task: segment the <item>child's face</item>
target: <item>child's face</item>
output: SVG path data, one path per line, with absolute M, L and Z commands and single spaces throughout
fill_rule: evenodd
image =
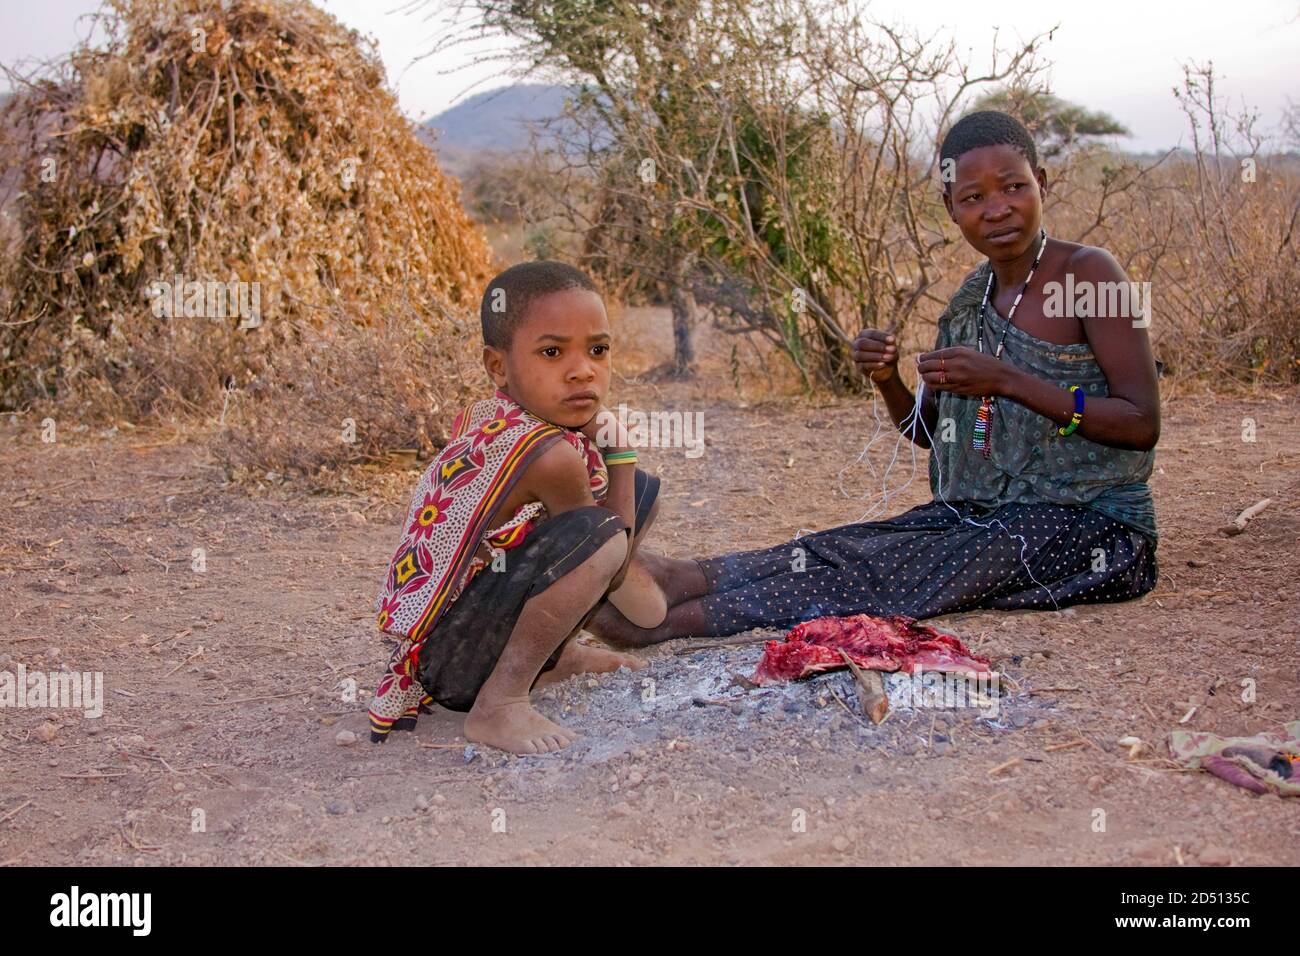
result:
M 497 385 L 534 416 L 557 425 L 576 429 L 586 424 L 601 407 L 607 394 L 611 371 L 611 330 L 603 303 L 598 294 L 580 289 L 545 295 L 533 301 L 506 350 L 484 347 L 484 366 Z
M 1000 261 L 1016 259 L 1037 243 L 1041 223 L 1042 199 L 1046 189 L 1046 177 L 1043 168 L 1034 170 L 1021 151 L 1006 145 L 992 145 L 969 150 L 958 157 L 954 170 L 954 180 L 944 195 L 945 206 L 966 240 L 976 250 L 992 260 Z

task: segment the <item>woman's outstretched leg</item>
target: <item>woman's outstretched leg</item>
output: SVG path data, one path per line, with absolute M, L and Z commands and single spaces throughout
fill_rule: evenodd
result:
M 629 649 L 647 647 L 664 641 L 687 636 L 713 636 L 700 599 L 694 598 L 670 608 L 664 620 L 657 626 L 649 628 L 638 627 L 609 602 L 602 605 L 587 627 L 594 634 L 606 643 L 614 647 Z
M 691 559 L 673 559 L 649 552 L 640 551 L 637 558 L 661 589 L 670 608 L 689 600 L 709 593 L 710 587 L 699 562 Z

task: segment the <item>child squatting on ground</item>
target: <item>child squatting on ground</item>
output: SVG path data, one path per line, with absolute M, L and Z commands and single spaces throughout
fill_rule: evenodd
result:
M 657 512 L 658 479 L 636 468 L 637 456 L 604 404 L 610 380 L 612 336 L 604 305 L 591 280 L 577 268 L 540 260 L 508 268 L 489 282 L 481 304 L 484 366 L 497 387 L 495 394 L 466 408 L 455 418 L 449 442 L 419 480 L 377 603 L 379 628 L 399 640 L 369 708 L 373 740 L 382 742 L 393 728 L 410 729 L 431 701 L 467 714 L 463 731 L 468 740 L 521 754 L 544 753 L 568 746 L 578 735 L 540 715 L 529 703 L 529 689 L 579 673 L 643 667 L 638 658 L 590 645 L 576 635 L 606 598 L 639 627 L 656 628 L 667 613 L 665 596 L 634 554 Z

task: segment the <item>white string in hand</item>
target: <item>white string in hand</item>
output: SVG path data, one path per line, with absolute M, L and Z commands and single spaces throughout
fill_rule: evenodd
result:
M 1023 535 L 1012 533 L 1001 520 L 994 518 L 988 523 L 982 523 L 969 516 L 965 516 L 949 502 L 943 490 L 944 477 L 940 461 L 934 449 L 935 441 L 924 419 L 923 404 L 926 387 L 924 379 L 918 374 L 914 403 L 911 412 L 899 423 L 897 440 L 889 462 L 880 478 L 880 498 L 866 510 L 856 523 L 863 523 L 873 520 L 886 510 L 891 496 L 900 494 L 910 486 L 916 475 L 916 442 L 918 422 L 928 441 L 936 474 L 936 497 L 964 523 L 987 530 L 995 526 L 1021 543 L 1019 558 L 1031 581 L 1046 592 L 1057 611 L 1060 607 L 1050 589 L 1035 577 L 1025 556 L 1029 544 Z M 868 456 L 883 428 L 879 413 L 877 393 L 873 387 L 872 412 L 876 427 L 865 447 L 854 461 L 840 470 L 838 477 L 840 491 L 847 497 L 855 497 L 860 500 L 871 492 L 865 491 L 856 497 L 845 490 L 843 476 L 846 471 L 865 460 L 873 478 L 877 478 L 877 471 Z M 889 478 L 898 459 L 900 445 L 906 439 L 911 447 L 911 473 L 901 486 L 891 491 L 889 487 Z

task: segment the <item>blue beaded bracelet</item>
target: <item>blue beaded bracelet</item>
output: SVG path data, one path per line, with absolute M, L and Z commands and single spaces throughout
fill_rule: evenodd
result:
M 1072 384 L 1069 391 L 1073 394 L 1075 407 L 1070 423 L 1066 426 L 1058 428 L 1059 435 L 1063 437 L 1067 436 L 1074 432 L 1081 422 L 1084 410 L 1085 394 L 1081 386 Z

